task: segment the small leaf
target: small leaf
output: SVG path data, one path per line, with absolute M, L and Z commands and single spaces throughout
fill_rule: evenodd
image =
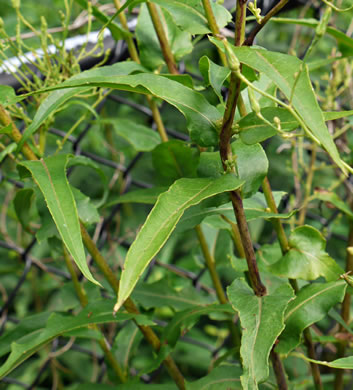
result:
M 240 376 L 242 372 L 241 368 L 239 366 L 227 364 L 223 364 L 213 369 L 207 376 L 200 379 L 186 384 L 186 390 L 241 390 L 242 388 L 240 381 Z
M 234 190 L 240 187 L 242 182 L 232 175 L 225 175 L 216 180 L 212 179 L 179 179 L 170 187 L 168 191 L 159 196 L 158 200 L 129 250 L 126 257 L 124 267 L 121 278 L 118 299 L 115 309 L 120 308 L 123 303 L 128 297 L 145 269 L 154 256 L 157 254 L 169 237 L 186 209 L 201 202 L 202 200 L 223 192 Z
M 305 286 L 300 290 L 294 300 L 290 302 L 286 310 L 284 318 L 286 328 L 279 338 L 279 342 L 276 348 L 276 352 L 287 355 L 289 353 L 300 344 L 301 333 L 308 327 L 324 318 L 332 307 L 343 300 L 346 288 L 346 284 L 342 281 L 337 282 L 323 283 L 316 283 Z
M 295 229 L 290 236 L 289 241 L 290 251 L 277 262 L 269 267 L 269 270 L 276 275 L 288 278 L 295 279 L 314 280 L 321 276 L 325 277 L 326 281 L 334 281 L 338 279 L 340 275 L 344 273 L 342 269 L 325 251 L 326 241 L 318 230 L 310 226 L 302 226 Z
M 45 328 L 37 329 L 11 344 L 11 352 L 7 360 L 0 368 L 0 380 L 15 368 L 49 342 L 55 338 L 67 332 L 87 326 L 91 324 L 111 323 L 115 322 L 124 321 L 134 318 L 139 318 L 143 323 L 148 324 L 150 323 L 144 316 L 124 313 L 120 313 L 115 316 L 112 315 L 112 302 L 107 300 L 100 300 L 95 302 L 89 303 L 77 316 L 54 313 L 50 315 Z
M 14 89 L 12 87 L 5 85 L 0 85 L 0 105 L 6 107 L 12 104 L 15 104 L 17 101 L 18 100 Z
M 11 143 L 5 147 L 5 149 L 0 152 L 0 163 L 2 162 L 7 155 L 12 153 L 13 152 L 17 149 L 17 144 L 15 143 Z
M 156 180 L 162 185 L 170 185 L 176 180 L 183 177 L 196 177 L 196 172 L 199 161 L 199 153 L 197 149 L 189 147 L 187 144 L 179 140 L 170 140 L 172 141 L 163 142 L 154 149 L 152 153 L 152 160 L 156 175 Z
M 205 307 L 199 307 L 187 309 L 179 312 L 174 315 L 173 318 L 164 329 L 163 333 L 162 340 L 166 342 L 173 347 L 175 346 L 180 336 L 190 330 L 198 320 L 200 316 L 204 315 L 208 315 L 214 313 L 225 313 L 234 314 L 232 307 L 228 304 L 213 304 Z
M 12 132 L 12 125 L 11 123 L 6 126 L 1 128 L 0 129 L 0 134 L 11 134 Z
M 265 152 L 260 144 L 248 145 L 244 144 L 241 140 L 238 140 L 231 145 L 233 153 L 236 157 L 236 167 L 239 178 L 245 181 L 242 191 L 244 198 L 248 198 L 256 193 L 268 171 L 268 161 Z
M 258 384 L 266 380 L 269 374 L 269 365 L 268 361 L 270 352 L 277 338 L 284 327 L 284 313 L 288 303 L 294 298 L 294 293 L 291 287 L 287 284 L 282 284 L 273 294 L 262 297 L 257 297 L 252 290 L 243 279 L 236 279 L 227 289 L 227 293 L 230 301 L 233 307 L 239 314 L 241 325 L 243 329 L 240 353 L 242 358 L 243 370 L 243 374 L 241 377 L 241 382 L 244 390 L 253 390 L 258 389 Z
M 220 103 L 224 104 L 223 98 L 221 94 L 221 89 L 225 81 L 230 74 L 230 69 L 217 65 L 206 56 L 204 56 L 199 60 L 199 65 L 200 71 L 204 79 L 207 86 L 211 86 L 214 91 L 219 99 Z
M 19 164 L 19 169 L 27 169 L 32 175 L 34 180 L 43 194 L 50 212 L 62 239 L 77 265 L 86 278 L 92 282 L 100 285 L 93 277 L 88 267 L 82 241 L 80 228 L 76 206 L 65 172 L 68 161 L 69 155 L 61 155 L 53 156 L 37 161 L 27 161 Z
M 329 362 L 325 361 L 321 361 L 313 359 L 307 358 L 305 355 L 301 354 L 295 354 L 295 356 L 297 356 L 307 361 L 322 365 L 333 368 L 340 369 L 345 369 L 349 370 L 353 369 L 353 356 L 337 359 L 333 361 Z

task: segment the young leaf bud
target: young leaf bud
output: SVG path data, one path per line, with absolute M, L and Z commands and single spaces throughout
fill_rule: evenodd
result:
M 251 107 L 254 113 L 255 112 L 256 114 L 260 114 L 261 110 L 261 106 L 260 105 L 256 99 L 254 92 L 251 87 L 248 87 L 248 94 Z
M 226 39 L 223 39 L 224 46 L 229 68 L 232 70 L 230 71 L 239 72 L 240 70 L 240 63 L 238 59 L 232 49 L 230 45 Z

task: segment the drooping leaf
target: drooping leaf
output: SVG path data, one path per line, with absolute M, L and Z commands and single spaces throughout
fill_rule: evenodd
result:
M 129 91 L 144 94 L 153 95 L 165 101 L 174 106 L 186 117 L 188 129 L 192 140 L 202 146 L 213 146 L 218 144 L 217 122 L 221 117 L 220 112 L 213 106 L 199 93 L 175 81 L 159 75 L 142 73 L 132 75 L 127 73 L 143 69 L 140 65 L 131 62 L 98 68 L 84 72 L 69 79 L 63 83 L 49 89 L 49 90 L 64 89 L 51 93 L 43 102 L 40 106 L 35 116 L 31 125 L 26 129 L 19 147 L 33 134 L 48 116 L 64 102 L 80 91 L 85 90 L 89 87 L 101 87 Z M 82 87 L 74 90 L 74 93 L 71 88 Z M 121 68 L 116 65 L 125 65 Z M 126 75 L 124 77 L 123 70 Z
M 240 381 L 240 376 L 242 372 L 241 368 L 239 366 L 227 364 L 223 364 L 213 369 L 207 376 L 192 382 L 186 383 L 186 390 L 241 390 L 242 388 Z
M 53 339 L 67 332 L 87 326 L 91 324 L 109 323 L 123 321 L 138 317 L 141 323 L 149 324 L 150 322 L 144 316 L 124 313 L 120 313 L 115 316 L 111 315 L 113 306 L 111 301 L 105 300 L 102 300 L 90 303 L 76 316 L 56 313 L 51 314 L 46 324 L 45 328 L 37 329 L 11 344 L 11 352 L 7 360 L 0 368 L 0 379 L 7 375 L 20 364 Z
M 140 8 L 136 29 L 136 37 L 139 49 L 140 58 L 143 65 L 150 69 L 156 69 L 165 63 L 164 57 L 159 42 L 155 29 L 146 5 L 142 4 Z M 180 60 L 185 55 L 191 52 L 193 48 L 191 41 L 191 35 L 187 32 L 180 29 L 174 22 L 170 14 L 162 8 L 158 7 L 157 10 L 159 12 L 161 20 L 163 20 L 163 24 L 170 47 L 176 61 Z
M 306 286 L 300 290 L 294 300 L 289 303 L 284 316 L 285 325 L 285 329 L 279 338 L 279 342 L 276 348 L 277 352 L 286 355 L 299 345 L 302 332 L 309 326 L 319 321 L 326 316 L 329 310 L 335 305 L 343 300 L 346 288 L 344 281 L 324 283 L 316 283 Z
M 174 315 L 173 318 L 164 329 L 162 337 L 162 340 L 166 342 L 171 346 L 174 347 L 180 336 L 191 329 L 198 320 L 202 315 L 208 315 L 214 313 L 223 313 L 234 314 L 232 307 L 228 304 L 213 304 L 206 306 L 187 309 L 179 312 Z
M 13 142 L 6 146 L 5 149 L 0 152 L 0 163 L 2 162 L 7 155 L 13 153 L 17 148 L 17 144 Z
M 243 279 L 236 279 L 227 289 L 227 293 L 230 301 L 233 307 L 239 314 L 241 325 L 243 329 L 242 339 L 240 353 L 242 358 L 243 370 L 243 374 L 241 377 L 241 383 L 244 390 L 254 390 L 258 389 L 258 384 L 266 380 L 269 374 L 269 365 L 268 361 L 270 353 L 274 343 L 284 327 L 284 313 L 289 302 L 293 299 L 294 293 L 291 287 L 287 284 L 281 285 L 273 294 L 262 297 L 257 297 L 252 290 Z
M 214 91 L 218 97 L 221 103 L 223 103 L 223 98 L 221 94 L 221 89 L 225 81 L 230 74 L 230 69 L 217 65 L 206 56 L 204 56 L 199 60 L 199 65 L 200 71 L 204 79 L 207 86 L 211 86 Z
M 268 160 L 264 151 L 260 144 L 248 145 L 244 144 L 240 139 L 231 144 L 233 153 L 236 157 L 236 168 L 239 178 L 245 181 L 245 183 L 241 190 L 244 198 L 248 198 L 256 193 L 267 173 L 268 169 Z
M 76 205 L 66 175 L 66 168 L 69 155 L 62 155 L 53 156 L 37 161 L 30 161 L 22 162 L 19 166 L 20 170 L 27 169 L 30 173 L 43 194 L 50 212 L 62 239 L 69 252 L 77 265 L 86 278 L 94 283 L 99 284 L 93 277 L 88 267 L 82 241 L 81 234 Z
M 58 89 L 49 95 L 42 103 L 37 110 L 32 122 L 23 134 L 22 140 L 19 144 L 19 148 L 21 148 L 24 142 L 39 128 L 41 124 L 63 104 L 72 97 L 80 93 L 87 91 L 89 87 L 83 88 L 85 87 L 81 83 L 79 88 Z M 141 65 L 131 61 L 127 61 L 105 67 L 101 67 L 97 69 L 88 70 L 78 74 L 70 78 L 70 82 L 74 82 L 74 80 L 79 80 L 82 78 L 102 76 L 105 77 L 122 75 L 126 75 L 136 71 L 146 71 Z
M 189 147 L 187 144 L 179 140 L 169 140 L 171 141 L 164 142 L 157 146 L 152 152 L 152 162 L 155 169 L 156 180 L 162 185 L 170 185 L 176 180 L 183 177 L 196 177 L 196 172 L 199 161 L 199 153 L 197 149 Z
M 334 142 L 325 124 L 323 114 L 319 106 L 310 81 L 307 65 L 296 57 L 281 53 L 268 51 L 261 48 L 245 47 L 231 47 L 240 62 L 249 66 L 264 74 L 272 80 L 284 94 L 287 99 L 292 99 L 292 105 L 297 114 L 299 115 L 309 130 L 320 142 L 322 146 L 329 154 L 336 164 L 345 172 L 351 169 L 340 157 Z M 224 50 L 223 43 L 213 38 L 210 38 L 214 44 Z
M 269 267 L 269 270 L 276 275 L 293 279 L 315 280 L 322 275 L 328 281 L 334 281 L 338 279 L 340 275 L 344 273 L 343 269 L 325 252 L 326 241 L 317 229 L 307 225 L 296 228 L 289 237 L 289 243 L 290 249 L 285 256 L 277 262 Z
M 115 132 L 130 144 L 131 144 L 136 151 L 151 151 L 161 142 L 159 134 L 157 132 L 146 126 L 139 124 L 132 120 L 123 118 L 119 119 L 104 119 L 99 123 L 108 123 L 112 125 Z
M 168 306 L 176 310 L 183 310 L 195 306 L 202 306 L 211 303 L 209 298 L 203 296 L 194 289 L 185 288 L 181 291 L 177 291 L 164 279 L 154 283 L 141 283 L 137 285 L 132 294 L 132 297 L 143 306 L 147 309 L 154 307 L 163 307 Z
M 239 188 L 242 182 L 232 175 L 225 175 L 216 180 L 212 179 L 179 179 L 170 187 L 168 191 L 159 196 L 158 200 L 129 250 L 125 262 L 121 278 L 118 300 L 116 307 L 119 308 L 131 293 L 141 275 L 153 257 L 157 254 L 172 232 L 186 209 L 201 202 L 201 201 L 214 195 Z

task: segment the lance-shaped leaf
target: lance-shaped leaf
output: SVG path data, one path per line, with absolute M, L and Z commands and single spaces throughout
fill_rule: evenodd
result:
M 296 356 L 300 357 L 307 361 L 322 365 L 333 368 L 342 369 L 349 369 L 349 370 L 353 369 L 353 356 L 337 359 L 331 362 L 315 360 L 316 359 L 311 359 L 302 354 L 296 354 Z
M 144 316 L 124 313 L 120 313 L 115 316 L 112 315 L 112 302 L 107 300 L 101 300 L 88 304 L 77 316 L 54 313 L 50 316 L 46 324 L 45 328 L 37 329 L 11 344 L 11 352 L 7 360 L 0 368 L 0 379 L 7 375 L 20 364 L 53 339 L 68 332 L 85 327 L 91 324 L 109 323 L 129 320 L 133 318 L 138 318 L 141 323 L 146 324 L 151 323 Z
M 216 180 L 212 178 L 206 179 L 202 179 L 198 178 L 192 179 L 183 178 L 178 180 L 170 187 L 168 191 L 160 195 L 154 207 L 147 218 L 138 235 L 127 253 L 121 278 L 117 304 L 115 309 L 118 309 L 129 296 L 141 275 L 149 263 L 162 247 L 174 229 L 186 209 L 201 202 L 201 201 L 214 195 L 239 188 L 244 183 L 232 175 L 224 175 Z
M 243 332 L 240 352 L 242 359 L 244 373 L 241 378 L 241 382 L 244 390 L 253 390 L 258 389 L 258 384 L 266 380 L 269 374 L 269 365 L 268 361 L 270 352 L 274 343 L 284 327 L 284 312 L 289 302 L 293 299 L 294 293 L 291 287 L 287 284 L 283 284 L 275 290 L 273 294 L 262 297 L 257 297 L 252 290 L 243 279 L 236 279 L 227 290 L 228 297 L 234 309 L 238 311 Z
M 240 382 L 240 376 L 242 372 L 241 368 L 239 366 L 227 364 L 223 364 L 213 369 L 207 376 L 206 376 L 198 380 L 186 384 L 186 390 L 239 390 L 243 389 Z
M 268 51 L 263 49 L 247 47 L 231 47 L 240 62 L 245 64 L 264 74 L 271 79 L 291 102 L 294 109 L 309 130 L 311 134 L 315 136 L 337 165 L 345 172 L 353 170 L 341 159 L 335 144 L 326 126 L 323 115 L 318 103 L 310 81 L 307 65 L 302 61 L 296 57 L 281 53 Z M 223 43 L 213 38 L 210 38 L 214 44 L 224 50 Z
M 288 278 L 295 279 L 314 280 L 321 276 L 325 277 L 326 281 L 334 281 L 338 279 L 340 275 L 344 273 L 343 269 L 331 258 L 325 250 L 326 242 L 320 232 L 311 226 L 302 226 L 295 229 L 290 236 L 289 241 L 290 251 L 277 262 L 269 267 L 269 270 L 276 275 Z
M 129 91 L 144 94 L 153 95 L 165 101 L 174 106 L 186 117 L 188 129 L 192 140 L 198 143 L 202 146 L 213 146 L 218 144 L 218 129 L 216 123 L 221 117 L 221 113 L 213 106 L 199 93 L 185 86 L 178 82 L 159 75 L 142 73 L 132 75 L 122 75 L 124 71 L 125 74 L 130 73 L 134 70 L 143 70 L 144 68 L 137 64 L 129 62 L 131 70 L 124 62 L 124 67 L 112 66 L 108 66 L 84 72 L 67 80 L 63 83 L 45 90 L 34 92 L 38 93 L 50 90 L 63 89 L 52 93 L 41 104 L 31 124 L 26 130 L 19 145 L 20 148 L 24 141 L 37 130 L 39 126 L 43 123 L 54 110 L 58 108 L 61 104 L 80 91 L 80 86 L 84 91 L 89 87 L 101 87 Z M 74 93 L 71 91 L 74 87 Z
M 348 216 L 348 217 L 353 219 L 353 213 L 349 206 L 343 201 L 340 198 L 336 193 L 325 190 L 320 189 L 314 192 L 314 198 L 326 202 L 333 205 L 342 212 Z
M 66 166 L 68 162 L 69 155 L 60 154 L 62 155 L 53 156 L 37 161 L 27 161 L 19 164 L 19 169 L 23 174 L 23 169 L 28 170 L 43 194 L 48 208 L 64 243 L 78 267 L 88 280 L 100 285 L 93 277 L 87 265 L 85 253 L 82 241 L 77 209 L 71 189 L 66 176 Z
M 276 347 L 276 351 L 282 354 L 287 354 L 300 344 L 301 333 L 309 326 L 325 317 L 328 312 L 334 305 L 343 300 L 346 288 L 345 281 L 337 281 L 339 282 L 321 283 L 316 283 L 308 285 L 301 289 L 293 301 L 290 302 L 285 313 L 284 319 L 286 328 L 279 338 L 280 342 Z

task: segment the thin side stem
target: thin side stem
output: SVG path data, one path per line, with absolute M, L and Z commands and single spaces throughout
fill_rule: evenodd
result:
M 224 219 L 230 225 L 232 230 L 231 233 L 232 238 L 238 253 L 238 256 L 241 258 L 245 259 L 245 254 L 244 247 L 243 247 L 240 234 L 237 224 L 236 224 L 224 215 L 221 215 L 222 219 Z
M 147 6 L 160 44 L 161 49 L 169 71 L 172 74 L 179 74 L 172 51 L 169 44 L 166 33 L 159 15 L 157 6 L 153 3 L 147 1 Z
M 289 1 L 290 0 L 282 0 L 271 9 L 263 18 L 259 24 L 252 30 L 247 38 L 244 43 L 244 45 L 250 46 L 252 45 L 255 38 L 259 31 L 266 25 L 268 21 L 284 7 Z
M 117 295 L 119 290 L 119 282 L 105 259 L 102 255 L 89 235 L 81 221 L 81 232 L 84 244 L 94 260 Z M 171 356 L 167 356 L 163 362 L 171 376 L 180 390 L 185 390 L 185 381 L 182 375 Z M 154 350 L 158 352 L 161 347 L 161 343 L 159 339 L 152 329 L 148 326 L 136 324 Z M 139 314 L 139 310 L 134 303 L 131 298 L 128 298 L 124 304 L 125 309 L 130 313 Z

